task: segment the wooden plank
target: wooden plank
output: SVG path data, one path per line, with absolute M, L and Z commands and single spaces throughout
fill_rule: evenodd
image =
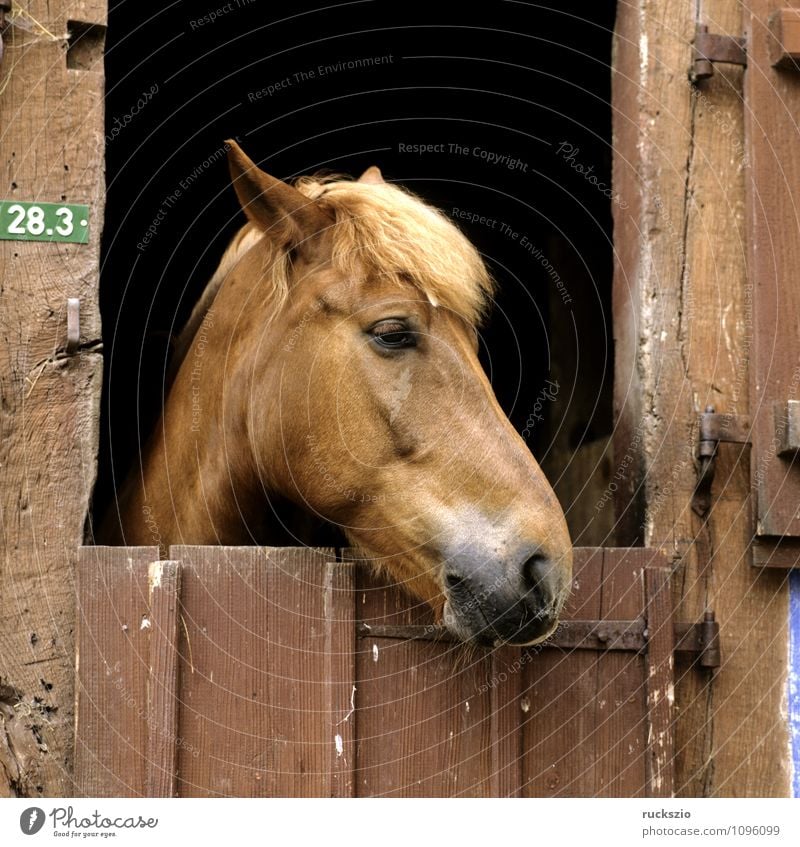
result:
M 523 659 L 519 649 L 490 650 L 455 644 L 365 637 L 359 639 L 357 655 L 358 756 L 356 774 L 357 796 L 513 796 L 519 792 L 519 688 Z M 361 624 L 427 625 L 433 621 L 429 608 L 410 600 L 399 588 L 379 583 L 364 564 L 357 571 L 356 613 Z
M 757 531 L 762 536 L 800 536 L 800 461 L 796 455 L 781 455 L 779 451 L 781 417 L 787 401 L 800 399 L 800 357 L 797 353 L 797 340 L 800 333 L 800 290 L 796 279 L 800 258 L 800 211 L 796 203 L 800 188 L 800 156 L 797 145 L 800 104 L 800 78 L 795 70 L 771 67 L 774 38 L 768 27 L 769 16 L 788 4 L 775 0 L 747 0 L 748 68 L 745 84 L 747 149 L 751 165 L 746 179 L 748 264 L 749 280 L 752 290 L 752 323 L 753 341 L 751 370 L 753 435 L 752 470 L 757 493 Z
M 543 650 L 526 666 L 521 701 L 523 714 L 522 731 L 524 796 L 531 797 L 569 796 L 593 797 L 596 789 L 595 763 L 598 755 L 596 726 L 598 654 L 592 651 L 574 651 Z M 574 552 L 573 591 L 564 618 L 595 620 L 600 618 L 603 551 L 598 548 L 576 548 Z
M 295 548 L 172 547 L 170 557 L 182 561 L 180 742 L 178 793 L 183 796 L 341 796 L 350 793 L 353 750 L 351 703 L 353 684 L 351 659 L 353 641 L 351 570 L 347 565 L 332 565 L 333 551 Z
M 69 70 L 63 50 L 68 17 L 77 11 L 89 22 L 105 22 L 105 2 L 76 3 L 72 0 L 33 0 L 16 6 L 33 15 L 55 38 L 14 27 L 5 34 L 6 54 L 0 72 L 0 195 L 1 199 L 85 203 L 90 205 L 90 241 L 87 245 L 0 241 L 0 466 L 4 471 L 0 500 L 0 544 L 6 556 L 0 572 L 0 667 L 33 718 L 27 727 L 17 726 L 31 746 L 11 785 L 0 768 L 0 795 L 51 796 L 75 794 L 71 780 L 75 694 L 74 673 L 74 571 L 87 517 L 98 446 L 98 411 L 102 363 L 99 351 L 98 269 L 103 210 L 103 58 L 89 71 Z M 66 298 L 81 299 L 81 342 L 74 354 L 66 355 Z
M 597 736 L 596 795 L 601 796 L 632 797 L 646 795 L 647 720 L 645 667 L 644 658 L 636 654 L 609 652 L 598 656 L 597 721 Z M 642 569 L 658 554 L 649 549 L 639 548 L 620 549 L 608 548 L 603 551 L 603 573 L 601 587 L 601 619 L 625 619 L 640 616 L 644 608 Z
M 84 547 L 79 550 L 77 570 L 77 630 L 76 661 L 77 689 L 75 757 L 75 790 L 78 795 L 92 797 L 145 796 L 147 785 L 150 652 L 152 621 L 148 580 L 149 565 L 159 558 L 158 547 L 123 548 L 103 547 Z
M 148 730 L 146 792 L 148 797 L 175 797 L 176 793 L 179 687 L 178 658 L 180 580 L 180 563 L 175 561 L 155 561 L 150 563 L 148 570 L 148 585 L 150 612 L 149 642 L 149 666 L 147 712 L 147 726 Z
M 676 706 L 681 717 L 676 728 L 676 793 L 681 796 L 764 794 L 783 797 L 790 789 L 785 763 L 788 740 L 782 702 L 786 681 L 787 631 L 787 588 L 780 573 L 749 575 L 741 563 L 748 561 L 753 531 L 746 450 L 734 445 L 721 445 L 713 491 L 713 509 L 705 522 L 692 515 L 689 505 L 696 480 L 693 454 L 698 414 L 710 403 L 720 411 L 748 415 L 749 355 L 755 342 L 746 267 L 744 188 L 749 165 L 743 140 L 742 68 L 718 65 L 713 78 L 694 88 L 686 82 L 695 22 L 695 6 L 672 0 L 660 4 L 657 15 L 651 6 L 620 0 L 618 6 L 613 82 L 614 189 L 628 205 L 614 204 L 615 268 L 616 407 L 619 415 L 614 479 L 624 491 L 617 543 L 628 543 L 640 533 L 645 545 L 661 548 L 674 563 L 673 589 L 676 618 L 687 622 L 701 619 L 704 609 L 713 608 L 721 625 L 724 666 L 713 678 L 680 660 L 676 666 Z M 740 36 L 745 28 L 740 7 L 720 0 L 704 0 L 701 13 L 712 31 Z
M 647 795 L 651 797 L 672 797 L 674 793 L 674 750 L 673 727 L 674 683 L 674 629 L 670 588 L 670 571 L 668 567 L 655 567 L 648 565 L 643 570 L 648 640 L 646 663 L 647 707 L 647 754 L 646 767 Z

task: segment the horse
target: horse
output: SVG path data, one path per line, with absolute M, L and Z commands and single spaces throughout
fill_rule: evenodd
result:
M 541 469 L 499 405 L 478 358 L 478 333 L 496 286 L 477 250 L 451 220 L 408 190 L 385 181 L 376 166 L 356 180 L 338 175 L 302 177 L 292 185 L 264 172 L 231 140 L 225 143 L 232 183 L 247 220 L 231 241 L 176 344 L 174 371 L 159 421 L 100 529 L 100 543 L 142 545 L 276 544 L 287 536 L 286 509 L 332 524 L 394 581 L 432 608 L 436 622 L 461 641 L 487 645 L 539 643 L 554 631 L 571 586 L 572 550 L 564 514 Z

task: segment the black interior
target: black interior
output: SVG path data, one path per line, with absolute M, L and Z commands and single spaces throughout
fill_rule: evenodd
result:
M 162 402 L 170 336 L 178 331 L 243 218 L 230 185 L 221 143 L 232 135 L 262 168 L 285 179 L 323 169 L 356 175 L 371 164 L 452 215 L 484 255 L 501 287 L 496 308 L 483 334 L 482 357 L 504 409 L 541 459 L 558 439 L 574 447 L 611 431 L 611 342 L 610 59 L 615 4 L 490 2 L 480 4 L 357 2 L 317 8 L 241 0 L 173 3 L 161 8 L 126 0 L 111 3 L 106 55 L 107 197 L 100 290 L 106 355 L 101 456 L 94 510 L 104 511 L 154 423 Z M 404 145 L 441 145 L 427 153 L 410 152 Z

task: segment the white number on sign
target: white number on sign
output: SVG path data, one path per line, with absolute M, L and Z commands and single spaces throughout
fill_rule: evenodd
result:
M 44 211 L 41 207 L 36 206 L 32 206 L 28 208 L 27 219 L 27 228 L 30 233 L 34 235 L 39 235 L 43 233 L 45 228 Z
M 15 216 L 8 228 L 8 233 L 23 235 L 27 233 L 33 235 L 41 235 L 45 230 L 45 212 L 40 206 L 30 206 L 27 210 L 19 204 L 15 204 L 8 207 L 8 213 Z M 55 213 L 61 222 L 54 228 L 60 236 L 66 237 L 72 234 L 74 229 L 73 220 L 74 216 L 72 211 L 67 207 L 59 207 Z
M 26 230 L 21 224 L 26 214 L 25 208 L 18 204 L 14 204 L 8 208 L 8 212 L 13 215 L 16 214 L 17 216 L 11 223 L 8 228 L 8 232 L 14 234 L 25 234 Z
M 60 224 L 55 228 L 57 233 L 63 236 L 69 236 L 73 231 L 73 213 L 68 207 L 61 207 L 55 211 L 55 215 L 62 219 Z

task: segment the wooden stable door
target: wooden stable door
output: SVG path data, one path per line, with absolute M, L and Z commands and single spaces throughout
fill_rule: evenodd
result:
M 526 649 L 479 649 L 436 638 L 428 611 L 373 578 L 366 562 L 338 560 L 333 549 L 172 547 L 170 561 L 159 561 L 157 548 L 86 548 L 80 554 L 76 784 L 88 796 L 668 796 L 672 794 L 673 625 L 664 557 L 651 549 L 576 549 L 573 593 L 564 624 L 550 645 Z
M 749 0 L 747 59 L 745 82 L 745 118 L 747 154 L 748 287 L 752 302 L 752 323 L 743 329 L 751 352 L 751 409 L 753 414 L 751 469 L 756 505 L 756 542 L 754 546 L 755 564 L 793 566 L 800 564 L 800 287 L 797 276 L 800 265 L 800 126 L 800 6 L 768 0 Z

